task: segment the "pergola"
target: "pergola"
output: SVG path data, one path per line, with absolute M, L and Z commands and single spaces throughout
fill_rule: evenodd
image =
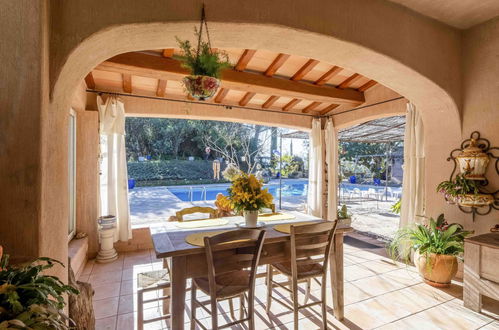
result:
M 222 71 L 222 86 L 214 98 L 201 103 L 217 106 L 233 107 L 311 116 L 323 116 L 350 110 L 366 102 L 364 93 L 378 83 L 355 72 L 336 65 L 319 61 L 315 59 L 263 50 L 241 49 L 218 49 L 226 53 L 235 67 Z M 170 48 L 166 49 L 124 53 L 113 57 L 103 62 L 93 69 L 85 78 L 88 92 L 118 93 L 123 95 L 197 103 L 197 101 L 187 98 L 181 82 L 183 77 L 189 74 L 176 57 L 181 54 L 179 49 Z

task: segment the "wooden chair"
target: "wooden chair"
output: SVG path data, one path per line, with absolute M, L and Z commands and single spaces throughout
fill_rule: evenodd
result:
M 276 301 L 293 311 L 294 315 L 294 329 L 298 329 L 298 313 L 300 309 L 307 308 L 318 304 L 322 305 L 323 328 L 327 329 L 326 279 L 328 263 L 335 231 L 337 225 L 337 221 L 297 226 L 291 226 L 290 247 L 290 261 L 285 263 L 275 264 L 270 264 L 267 269 L 267 287 L 268 285 L 266 310 L 269 314 L 272 298 L 272 290 L 276 285 L 291 293 L 292 301 L 292 306 L 278 299 Z M 307 304 L 310 293 L 311 278 L 315 280 L 321 285 L 321 300 L 319 301 Z M 305 282 L 307 286 L 304 304 L 299 306 L 298 297 L 298 283 Z M 273 280 L 274 269 L 288 277 L 288 282 L 284 283 L 278 283 Z M 321 282 L 317 281 L 318 276 L 322 278 Z M 292 288 L 287 288 L 288 284 Z
M 210 219 L 215 218 L 216 218 L 217 214 L 217 210 L 213 208 L 209 207 L 205 207 L 193 206 L 195 207 L 186 208 L 176 212 L 176 216 L 179 222 L 183 222 L 183 216 L 188 214 L 201 213 L 206 213 L 210 215 L 209 217 Z
M 164 304 L 169 304 L 170 296 L 170 282 L 169 269 L 163 269 L 161 270 L 139 273 L 137 279 L 138 288 L 137 293 L 137 310 L 138 330 L 143 330 L 144 324 L 170 318 L 169 306 L 163 309 L 166 313 L 160 317 L 144 320 L 144 303 L 162 300 Z M 144 292 L 157 291 L 161 290 L 162 294 L 159 298 L 144 300 Z
M 207 328 L 196 319 L 196 307 L 201 307 L 212 316 L 212 329 L 219 329 L 233 326 L 248 321 L 250 329 L 254 329 L 254 295 L 256 272 L 264 240 L 265 231 L 253 229 L 243 229 L 226 232 L 212 237 L 205 237 L 204 241 L 208 268 L 208 277 L 193 278 L 191 292 L 191 330 L 195 329 L 196 322 L 203 329 Z M 241 302 L 240 319 L 226 324 L 218 327 L 217 302 L 228 299 L 232 318 L 235 319 L 233 311 L 232 298 L 239 297 Z M 196 292 L 198 288 L 210 297 L 210 301 L 199 302 L 196 298 Z M 244 247 L 235 248 L 231 242 L 235 242 L 245 240 Z M 243 303 L 245 297 L 248 308 L 246 318 L 243 318 Z M 210 310 L 204 305 L 211 304 Z

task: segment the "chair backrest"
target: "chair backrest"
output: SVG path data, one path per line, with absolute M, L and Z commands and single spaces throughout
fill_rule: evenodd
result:
M 338 221 L 336 220 L 307 225 L 291 226 L 291 243 L 290 247 L 291 257 L 291 267 L 293 278 L 296 279 L 298 274 L 297 267 L 301 265 L 305 265 L 314 263 L 322 263 L 322 275 L 326 274 L 331 248 Z M 309 258 L 317 255 L 318 258 Z
M 211 237 L 205 237 L 204 242 L 207 261 L 210 292 L 211 296 L 216 296 L 216 290 L 215 275 L 235 270 L 250 269 L 250 274 L 249 285 L 248 289 L 252 290 L 254 288 L 257 268 L 259 261 L 265 235 L 265 231 L 257 229 L 242 229 L 225 232 Z M 237 245 L 242 245 L 242 247 L 237 247 Z
M 209 214 L 209 218 L 216 218 L 217 212 L 217 210 L 213 208 L 209 207 L 202 207 L 196 206 L 194 207 L 186 208 L 176 212 L 176 218 L 177 216 L 179 222 L 183 222 L 183 216 L 188 214 L 201 213 L 205 213 Z M 198 220 L 202 220 L 200 219 L 195 219 Z

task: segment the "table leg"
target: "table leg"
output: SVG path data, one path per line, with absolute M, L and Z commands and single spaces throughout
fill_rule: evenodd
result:
M 172 274 L 171 283 L 172 290 L 171 301 L 171 324 L 173 330 L 179 330 L 184 329 L 184 315 L 185 305 L 186 283 L 186 260 L 185 256 L 178 256 L 176 257 L 172 257 L 172 265 L 171 270 Z
M 331 288 L 332 292 L 334 315 L 338 320 L 342 320 L 344 317 L 344 279 L 343 256 L 343 233 L 336 233 L 334 239 L 334 246 L 332 254 L 329 261 L 330 263 Z

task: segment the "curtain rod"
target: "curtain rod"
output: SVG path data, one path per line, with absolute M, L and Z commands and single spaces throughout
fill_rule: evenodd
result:
M 206 105 L 216 107 L 223 107 L 227 109 L 237 108 L 242 109 L 254 111 L 266 112 L 266 113 L 270 112 L 274 112 L 280 114 L 299 116 L 303 116 L 316 118 L 325 117 L 323 116 L 317 116 L 309 114 L 299 113 L 294 113 L 282 111 L 280 112 L 276 111 L 272 111 L 255 108 L 236 105 L 228 105 L 208 103 L 194 101 L 166 98 L 142 95 L 128 94 L 117 92 L 112 92 L 102 91 L 90 89 L 86 89 L 86 93 L 87 92 L 98 94 L 104 94 L 131 97 L 149 99 L 168 101 L 183 103 L 198 104 Z
M 403 95 L 399 97 L 375 103 L 346 110 L 341 112 L 335 113 L 328 115 L 322 116 L 325 117 L 330 117 L 354 111 L 359 110 L 386 103 L 392 102 L 397 100 L 404 99 Z

